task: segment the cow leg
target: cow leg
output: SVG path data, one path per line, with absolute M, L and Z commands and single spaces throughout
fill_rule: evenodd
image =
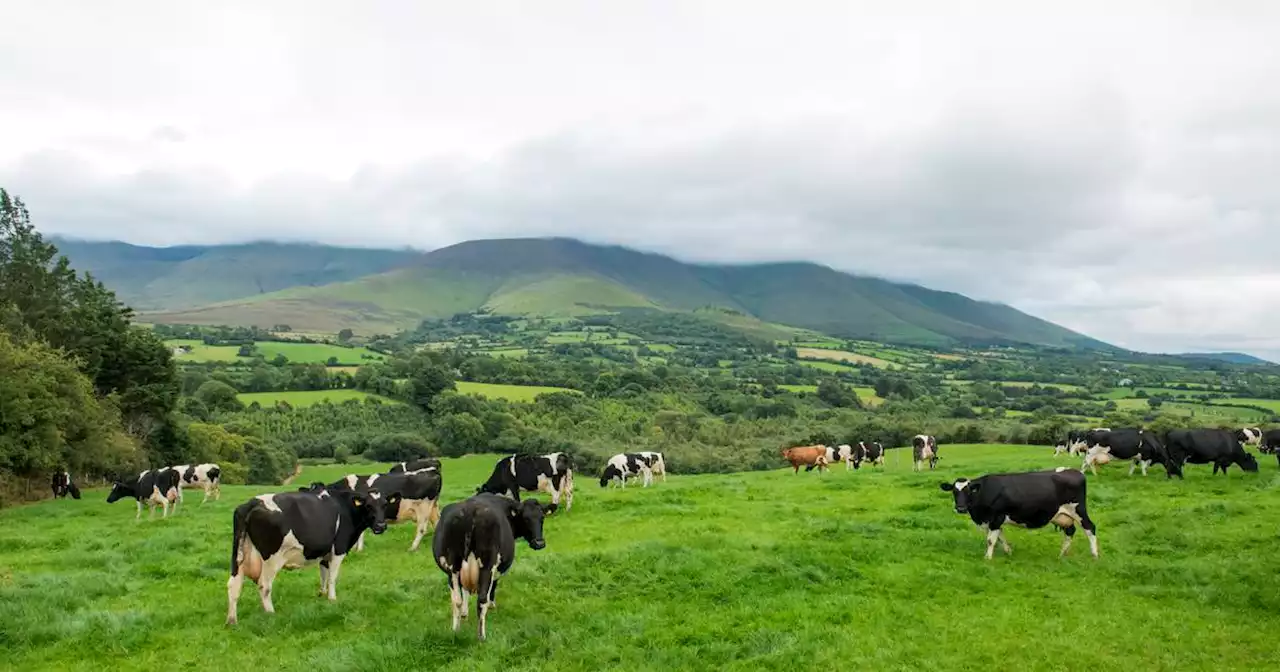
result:
M 1132 476 L 1134 472 L 1138 466 L 1142 459 L 1138 458 L 1133 461 L 1129 472 L 1129 476 Z
M 142 499 L 136 500 L 137 508 L 137 512 L 135 516 L 135 521 L 140 520 L 141 513 L 143 506 Z
M 364 542 L 365 532 L 362 532 L 358 538 L 356 543 L 355 550 L 358 551 L 364 551 Z
M 328 591 L 330 571 L 330 561 L 333 557 L 330 555 L 320 560 L 319 565 L 320 583 L 319 596 L 324 596 Z
M 413 552 L 418 549 L 422 539 L 429 527 L 432 508 L 432 503 L 428 501 L 419 504 L 415 510 L 416 526 L 416 534 L 409 550 Z
M 273 580 L 281 569 L 284 563 L 283 553 L 278 553 L 263 562 L 261 575 L 258 580 L 258 586 L 265 613 L 275 613 L 271 596 Z
M 331 562 L 328 573 L 328 600 L 332 602 L 336 602 L 336 584 L 338 579 L 339 571 L 345 557 L 345 555 L 334 555 Z
M 1001 534 L 1000 528 L 997 526 L 989 529 L 986 535 L 986 544 L 985 559 L 989 560 L 993 559 L 995 545 Z
M 493 590 L 494 575 L 492 566 L 481 565 L 477 585 L 478 638 L 482 641 L 486 639 L 486 618 L 489 607 L 489 597 Z
M 237 603 L 240 596 L 244 579 L 244 575 L 243 571 L 237 571 L 237 573 L 231 576 L 227 582 L 228 600 L 228 611 L 226 625 L 235 625 L 237 622 Z
M 451 605 L 452 615 L 452 629 L 455 633 L 459 629 L 462 611 L 464 607 L 464 596 L 462 592 L 460 573 L 454 572 L 449 576 Z
M 1142 475 L 1147 477 L 1148 469 L 1154 462 L 1154 460 L 1143 460 L 1141 463 Z
M 1067 554 L 1071 545 L 1076 528 L 1074 524 L 1063 528 L 1064 538 L 1060 553 L 1060 557 L 1065 557 Z
M 1002 546 L 1002 549 L 1006 555 L 1011 555 L 1012 551 L 1011 547 L 1003 533 L 1002 529 L 998 530 L 999 536 L 999 540 Z
M 643 487 L 649 487 L 652 483 L 652 471 L 647 468 L 642 469 L 643 483 Z
M 201 503 L 202 506 L 209 500 L 211 492 L 211 488 L 207 485 L 203 488 L 204 492 L 204 496 Z

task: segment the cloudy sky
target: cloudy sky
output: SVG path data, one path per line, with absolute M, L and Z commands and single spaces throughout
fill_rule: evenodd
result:
M 712 261 L 805 260 L 1001 301 L 1116 344 L 1149 351 L 1236 349 L 1280 357 L 1280 271 L 1273 264 L 1280 237 L 1280 2 L 1073 2 L 1033 13 L 1026 2 L 680 2 L 292 1 L 201 3 L 43 0 L 6 8 L 0 48 L 0 184 L 24 198 L 44 232 L 160 245 L 271 239 L 430 249 L 474 238 L 567 235 Z

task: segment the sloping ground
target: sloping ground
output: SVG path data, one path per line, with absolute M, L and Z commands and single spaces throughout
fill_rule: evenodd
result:
M 327 286 L 290 289 L 200 309 L 147 314 L 146 319 L 157 322 L 274 324 L 267 316 L 277 314 L 293 328 L 326 331 L 347 326 L 361 333 L 411 327 L 424 318 L 437 318 L 484 309 L 510 315 L 579 316 L 631 308 L 645 308 L 745 315 L 753 320 L 747 327 L 768 323 L 812 330 L 841 337 L 933 345 L 1010 342 L 1058 346 L 1101 347 L 1099 342 L 1002 305 L 974 301 L 960 295 L 842 273 L 818 265 L 803 263 L 738 266 L 707 266 L 682 263 L 669 258 L 616 247 L 601 247 L 564 239 L 525 239 L 469 242 L 432 252 L 412 267 Z M 729 325 L 736 319 L 716 317 Z
M 1089 512 L 1098 526 L 1101 558 L 1093 559 L 1080 532 L 1066 558 L 1058 558 L 1062 535 L 1054 529 L 1005 528 L 1014 554 L 983 560 L 984 538 L 938 487 L 939 480 L 1068 465 L 1045 447 L 944 445 L 937 472 L 911 473 L 909 449 L 890 450 L 885 466 L 794 475 L 789 470 L 702 476 L 679 475 L 680 445 L 665 453 L 674 474 L 650 487 L 599 488 L 592 473 L 577 473 L 573 508 L 544 522 L 545 549 L 534 551 L 521 541 L 488 619 L 488 642 L 477 644 L 474 602 L 458 634 L 450 630 L 448 581 L 423 551 L 408 553 L 413 527 L 395 524 L 346 560 L 338 581 L 336 604 L 316 596 L 317 568 L 284 571 L 273 585 L 274 614 L 264 614 L 254 584 L 247 583 L 238 602 L 239 625 L 225 628 L 231 514 L 247 498 L 355 473 L 377 473 L 389 465 L 306 466 L 291 486 L 223 486 L 221 499 L 202 505 L 190 499 L 178 515 L 135 522 L 132 502 L 105 503 L 105 489 L 86 490 L 83 500 L 60 500 L 0 510 L 0 606 L 6 670 L 97 669 L 84 652 L 109 652 L 117 667 L 193 670 L 586 670 L 847 669 L 1056 672 L 1062 669 L 1251 671 L 1274 669 L 1280 618 L 1280 591 L 1275 591 L 1275 521 L 1280 519 L 1274 460 L 1257 473 L 1210 477 L 1208 465 L 1188 467 L 1186 481 L 1125 476 L 1125 466 L 1107 466 L 1088 480 Z M 488 477 L 498 454 L 442 460 L 443 506 L 468 496 Z M 1156 636 L 1149 627 L 1112 627 L 1100 637 L 1099 623 L 1164 624 L 1172 617 L 1182 635 Z

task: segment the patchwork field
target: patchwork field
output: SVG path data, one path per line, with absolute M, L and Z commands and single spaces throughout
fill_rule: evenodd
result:
M 893 363 L 884 359 L 845 351 L 816 348 L 797 348 L 797 356 L 803 359 L 831 360 L 841 362 L 868 364 L 878 368 L 885 368 Z
M 331 403 L 338 404 L 351 399 L 362 401 L 368 398 L 375 398 L 385 403 L 402 403 L 392 399 L 375 395 L 358 390 L 340 389 L 336 390 L 294 391 L 251 393 L 241 393 L 236 396 L 246 405 L 256 402 L 263 406 L 273 406 L 279 401 L 284 401 L 295 408 L 306 407 L 321 403 L 327 400 Z
M 515 565 L 501 583 L 486 643 L 475 641 L 475 611 L 457 635 L 450 631 L 447 581 L 426 552 L 407 553 L 413 530 L 396 526 L 344 563 L 334 604 L 316 597 L 318 571 L 312 568 L 283 573 L 274 586 L 275 615 L 264 614 L 250 585 L 239 600 L 240 625 L 224 628 L 232 508 L 249 497 L 278 488 L 225 486 L 222 501 L 194 505 L 168 519 L 135 522 L 132 502 L 107 505 L 102 489 L 86 490 L 85 497 L 0 510 L 0 634 L 6 670 L 178 669 L 351 670 L 359 669 L 526 670 L 886 669 L 975 670 L 1258 670 L 1274 668 L 1280 617 L 1275 521 L 1280 520 L 1280 478 L 1273 460 L 1264 460 L 1261 473 L 1210 477 L 1209 467 L 1190 467 L 1185 482 L 1128 476 L 1117 466 L 1089 479 L 1089 506 L 1099 529 L 1102 558 L 1093 560 L 1082 537 L 1064 560 L 1058 557 L 1061 535 L 1053 530 L 1009 530 L 1013 554 L 983 561 L 983 538 L 937 486 L 945 478 L 1057 466 L 1048 447 L 944 446 L 938 473 L 912 474 L 900 450 L 890 451 L 886 468 L 793 475 L 790 471 L 672 477 L 650 488 L 600 489 L 589 474 L 579 475 L 574 509 L 549 518 L 542 552 L 519 545 Z M 445 503 L 469 495 L 492 469 L 494 456 L 444 460 Z M 306 467 L 298 481 L 335 480 L 353 467 Z
M 528 386 L 480 383 L 461 381 L 457 381 L 457 392 L 464 394 L 478 394 L 489 398 L 520 402 L 527 401 L 533 401 L 538 395 L 559 392 L 579 393 L 577 391 L 565 388 L 545 386 Z
M 349 348 L 335 345 L 321 344 L 266 341 L 256 343 L 256 352 L 269 361 L 279 355 L 283 355 L 292 363 L 327 363 L 329 359 L 336 358 L 340 366 L 357 366 L 361 364 L 384 360 L 386 356 L 363 347 Z M 185 346 L 192 348 L 192 352 L 176 357 L 177 361 L 203 362 L 212 361 L 248 361 L 249 358 L 238 357 L 239 346 L 208 346 L 197 340 L 174 339 L 165 342 L 172 347 Z

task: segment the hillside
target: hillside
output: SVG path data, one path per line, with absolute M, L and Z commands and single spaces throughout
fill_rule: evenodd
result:
M 716 307 L 724 310 L 699 312 L 707 317 L 748 329 L 755 323 L 787 325 L 844 337 L 939 346 L 970 343 L 1024 343 L 1063 347 L 1103 348 L 1107 345 L 1000 304 L 975 301 L 961 295 L 844 273 L 816 264 L 699 265 L 616 246 L 599 246 L 566 239 L 516 239 L 466 242 L 413 258 L 367 256 L 338 270 L 351 272 L 359 264 L 408 262 L 396 269 L 316 287 L 314 282 L 298 282 L 279 291 L 262 291 L 245 277 L 216 290 L 224 296 L 240 291 L 240 297 L 151 314 L 146 319 L 167 323 L 268 325 L 282 322 L 300 330 L 332 332 L 345 327 L 367 334 L 393 331 L 414 326 L 423 319 L 484 310 L 504 315 L 581 316 L 631 307 L 683 312 Z M 278 283 L 288 282 L 290 273 L 305 277 L 305 254 L 291 256 L 291 270 L 274 270 L 270 277 Z M 195 282 L 169 273 L 164 283 Z M 173 306 L 182 290 L 174 288 L 169 295 Z M 205 282 L 215 284 L 229 279 L 206 276 Z M 313 248 L 316 256 L 332 248 Z M 358 253 L 334 250 L 334 256 Z
M 75 268 L 88 272 L 113 289 L 123 301 L 139 310 L 183 309 L 301 286 L 320 286 L 384 272 L 420 257 L 418 252 L 333 247 L 307 244 L 288 244 L 264 242 L 219 246 L 142 247 L 118 242 L 88 242 L 54 238 L 54 242 Z

